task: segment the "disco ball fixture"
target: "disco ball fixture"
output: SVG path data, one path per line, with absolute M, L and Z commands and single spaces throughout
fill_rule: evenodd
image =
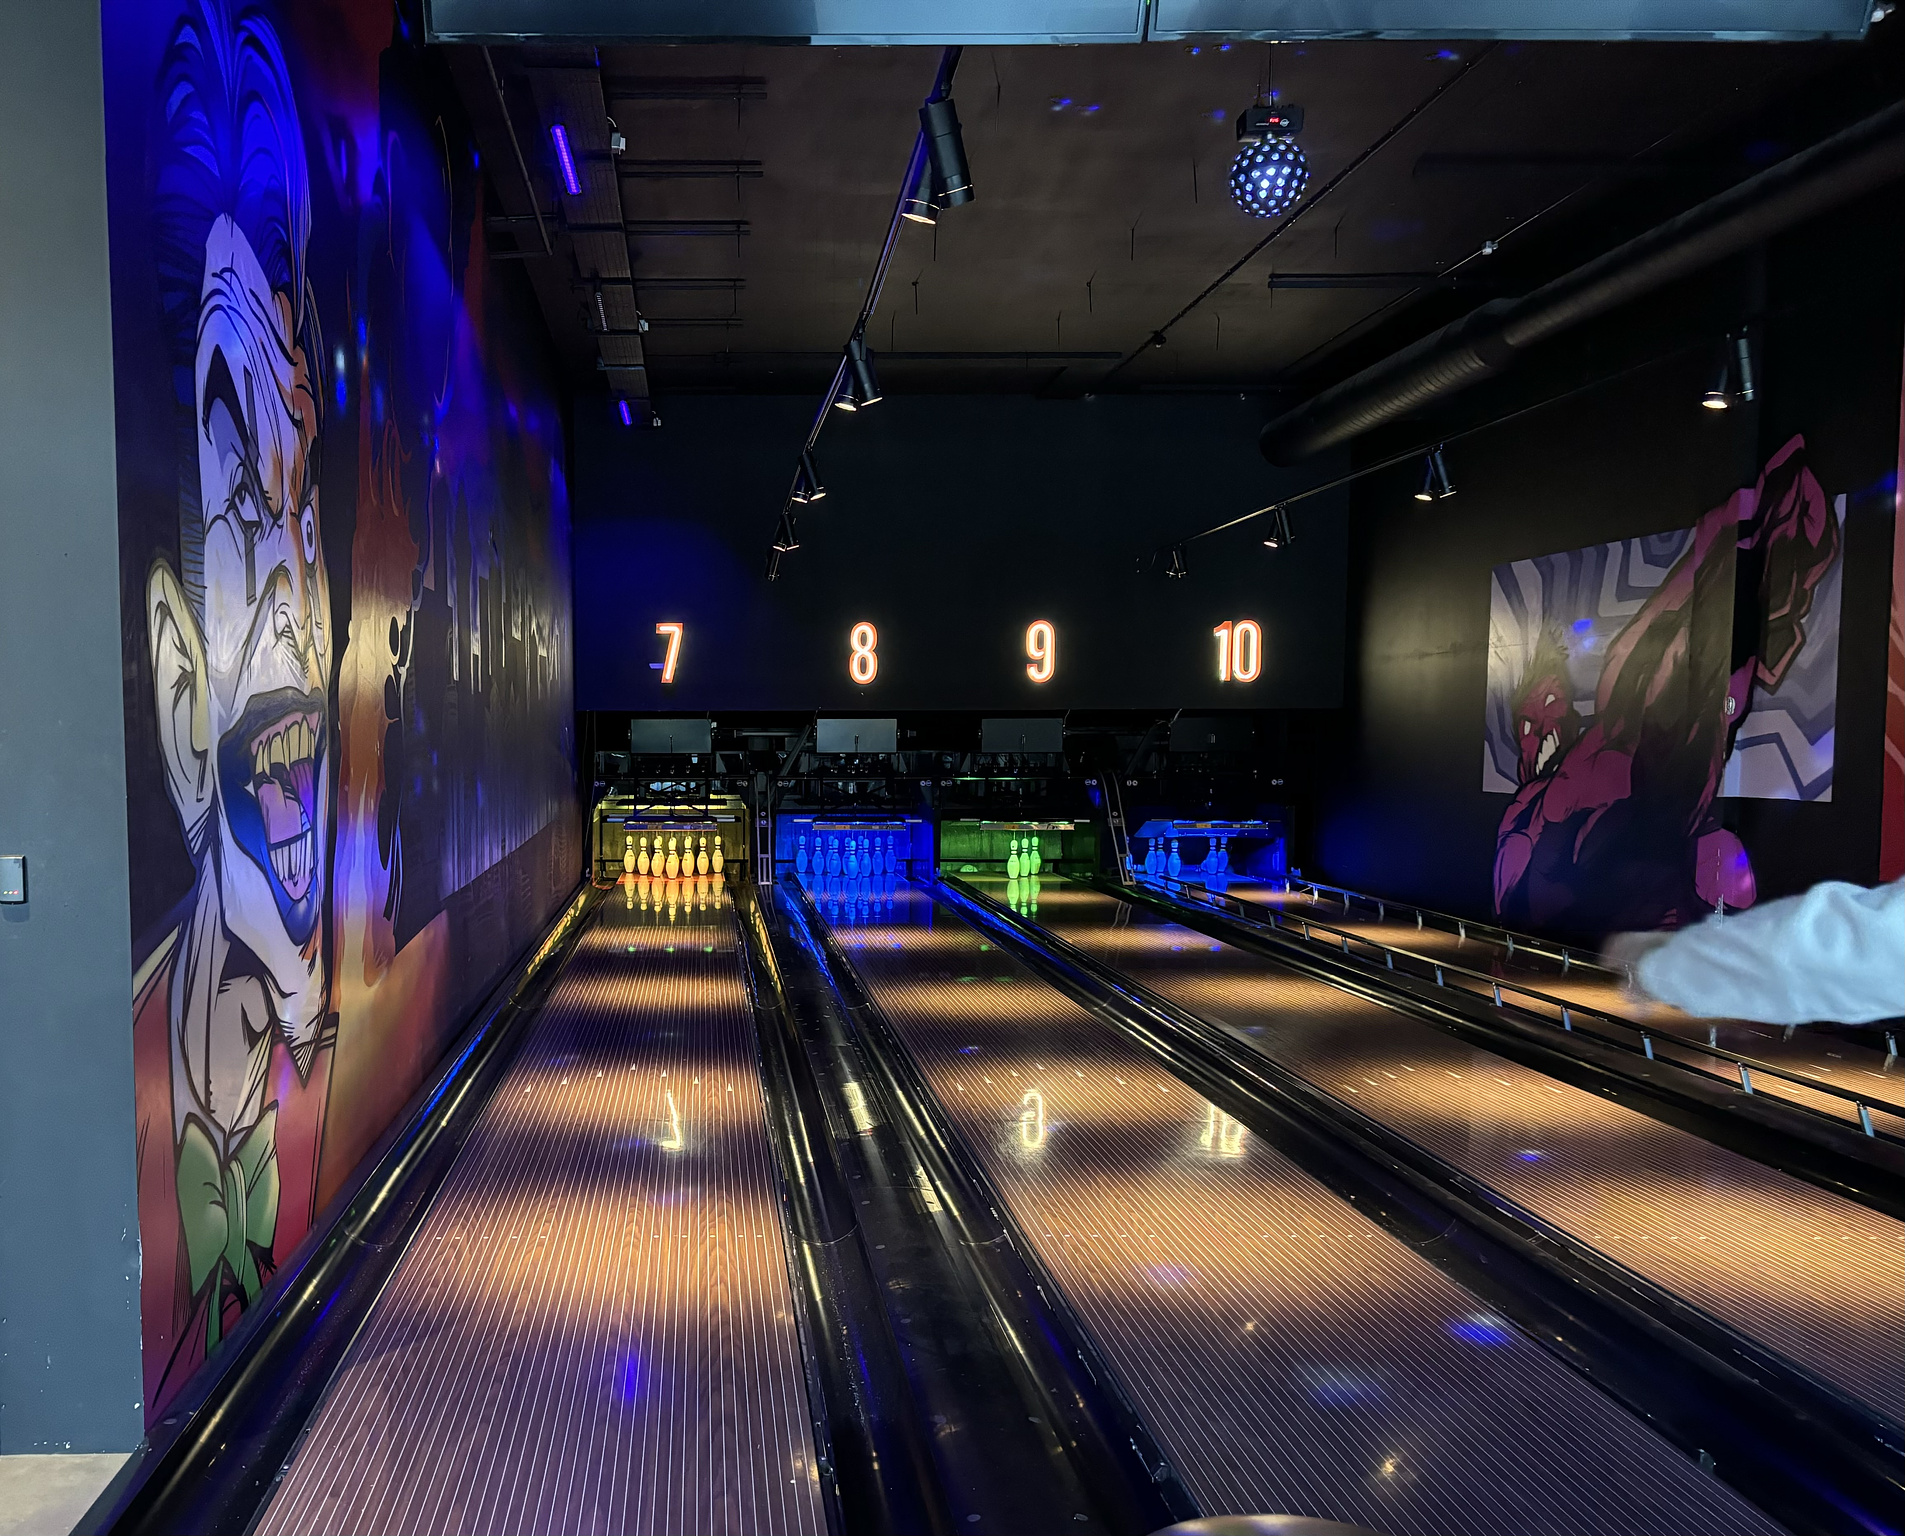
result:
M 1310 176 L 1306 155 L 1292 137 L 1273 137 L 1241 144 L 1230 174 L 1229 183 L 1234 202 L 1246 213 L 1257 218 L 1275 218 L 1287 212 L 1301 196 Z

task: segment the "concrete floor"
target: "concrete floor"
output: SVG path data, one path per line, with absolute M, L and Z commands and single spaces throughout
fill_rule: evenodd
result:
M 0 1536 L 65 1536 L 127 1459 L 123 1453 L 52 1455 L 0 1455 Z

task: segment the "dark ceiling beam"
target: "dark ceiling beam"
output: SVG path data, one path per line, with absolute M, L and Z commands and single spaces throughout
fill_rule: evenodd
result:
M 743 277 L 659 277 L 633 276 L 599 280 L 603 287 L 628 287 L 666 291 L 720 291 L 739 292 L 745 290 L 747 279 Z M 589 291 L 592 285 L 584 281 L 579 281 L 572 285 L 579 291 Z
M 1278 465 L 1294 464 L 1506 371 L 1541 342 L 1713 265 L 1802 222 L 1905 175 L 1905 102 L 1899 102 L 1747 179 L 1526 295 L 1483 306 L 1318 395 L 1266 425 L 1259 441 L 1266 458 Z
M 1496 288 L 1498 284 L 1468 278 L 1456 273 L 1430 272 L 1316 273 L 1273 273 L 1269 275 L 1266 286 L 1273 289 L 1357 289 L 1410 290 L 1428 288 Z
M 759 179 L 764 175 L 763 164 L 760 160 L 682 159 L 633 159 L 623 156 L 618 159 L 618 172 L 624 180 L 639 179 L 671 180 L 680 179 Z
M 662 77 L 610 76 L 604 80 L 605 95 L 609 101 L 706 101 L 710 100 L 763 101 L 767 99 L 767 81 L 761 77 Z
M 1411 177 L 1529 172 L 1638 178 L 1678 177 L 1731 168 L 1737 163 L 1712 159 L 1651 159 L 1593 154 L 1548 153 L 1479 153 L 1431 152 L 1417 156 Z

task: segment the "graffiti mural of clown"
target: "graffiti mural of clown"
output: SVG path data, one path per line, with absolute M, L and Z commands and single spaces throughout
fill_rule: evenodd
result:
M 172 1298 L 172 1344 L 157 1380 L 148 1361 L 149 1401 L 166 1397 L 259 1294 L 277 1257 L 282 1090 L 307 1084 L 329 1027 L 328 911 L 334 651 L 317 479 L 322 350 L 304 265 L 311 215 L 301 132 L 280 42 L 267 19 L 209 0 L 188 9 L 165 53 L 153 212 L 164 308 L 182 409 L 178 567 L 162 557 L 150 566 L 144 601 L 161 764 L 195 876 L 179 922 L 135 1001 L 135 1038 L 149 1053 L 162 1026 L 169 1058 L 171 1181 L 141 1181 L 150 1298 Z M 153 1243 L 152 1204 L 176 1199 L 176 1253 Z M 150 1167 L 160 1126 L 142 1123 L 142 1155 Z

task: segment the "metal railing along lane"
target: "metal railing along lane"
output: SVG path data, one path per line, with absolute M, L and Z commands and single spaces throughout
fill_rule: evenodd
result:
M 1167 876 L 1146 875 L 1142 882 L 1197 905 L 1209 906 L 1237 920 L 1284 934 L 1299 933 L 1303 939 L 1416 980 L 1432 980 L 1437 988 L 1451 988 L 1451 977 L 1475 984 L 1452 989 L 1472 995 L 1477 991 L 1491 998 L 1494 1006 L 1617 1050 L 1673 1065 L 1734 1086 L 1743 1095 L 1761 1094 L 1769 1081 L 1844 1106 L 1846 1119 L 1785 1093 L 1768 1093 L 1785 1109 L 1842 1127 L 1852 1120 L 1865 1137 L 1905 1150 L 1905 1137 L 1874 1122 L 1874 1108 L 1883 1116 L 1898 1117 L 1895 1106 L 1717 1044 L 1655 1029 L 1599 1008 L 1555 996 L 1535 986 L 1503 978 L 1305 916 L 1297 916 Z

